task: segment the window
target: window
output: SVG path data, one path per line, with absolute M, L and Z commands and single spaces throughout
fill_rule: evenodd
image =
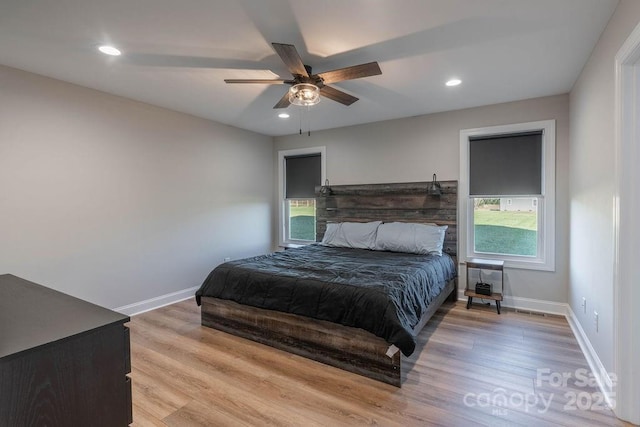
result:
M 291 244 L 307 244 L 316 240 L 315 207 L 315 188 L 323 182 L 325 174 L 324 147 L 316 147 L 314 148 L 279 151 L 279 194 L 280 198 L 279 233 L 279 245 L 284 246 Z
M 536 269 L 553 271 L 555 267 L 555 120 L 466 130 L 460 131 L 461 164 L 460 193 L 461 225 L 461 252 L 468 257 L 503 259 L 506 267 Z

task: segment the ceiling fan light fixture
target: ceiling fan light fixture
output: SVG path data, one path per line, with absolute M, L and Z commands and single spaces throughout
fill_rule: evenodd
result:
M 303 106 L 310 106 L 318 104 L 320 101 L 320 90 L 318 86 L 308 83 L 300 83 L 293 86 L 289 89 L 289 102 L 294 105 Z
M 106 45 L 102 45 L 98 47 L 98 49 L 101 53 L 112 56 L 119 56 L 121 55 L 121 51 L 115 47 L 114 46 Z

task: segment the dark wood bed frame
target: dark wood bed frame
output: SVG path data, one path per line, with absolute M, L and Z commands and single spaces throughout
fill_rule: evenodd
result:
M 377 380 L 399 387 L 402 383 L 402 356 L 399 350 L 392 351 L 389 343 L 367 331 L 360 329 L 297 315 L 243 305 L 231 301 L 202 296 L 201 321 L 202 325 L 255 341 Z M 442 181 L 442 196 L 426 196 L 426 189 L 429 182 L 411 183 L 332 186 L 330 195 L 316 197 L 316 230 L 317 240 L 321 240 L 328 222 L 356 221 L 361 222 L 378 220 L 429 223 L 449 226 L 445 238 L 444 251 L 453 256 L 457 266 L 457 181 Z M 413 332 L 416 336 L 446 299 L 457 300 L 457 279 L 449 282 L 437 298 L 431 303 Z

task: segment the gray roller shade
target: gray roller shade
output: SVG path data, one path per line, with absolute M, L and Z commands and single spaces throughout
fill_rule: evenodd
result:
M 469 187 L 471 196 L 533 196 L 542 194 L 542 131 L 515 134 L 474 137 L 469 137 L 469 156 L 470 176 Z
M 285 199 L 311 198 L 315 198 L 315 187 L 321 185 L 321 154 L 312 154 L 314 155 L 291 156 L 285 157 Z

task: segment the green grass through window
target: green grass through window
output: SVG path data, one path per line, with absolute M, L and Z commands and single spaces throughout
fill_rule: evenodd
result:
M 474 214 L 475 236 L 475 252 L 531 256 L 537 256 L 537 218 L 535 212 L 506 211 L 476 210 Z
M 315 241 L 316 238 L 315 233 L 315 207 L 311 206 L 303 206 L 299 207 L 290 207 L 290 238 L 297 240 L 304 240 Z

